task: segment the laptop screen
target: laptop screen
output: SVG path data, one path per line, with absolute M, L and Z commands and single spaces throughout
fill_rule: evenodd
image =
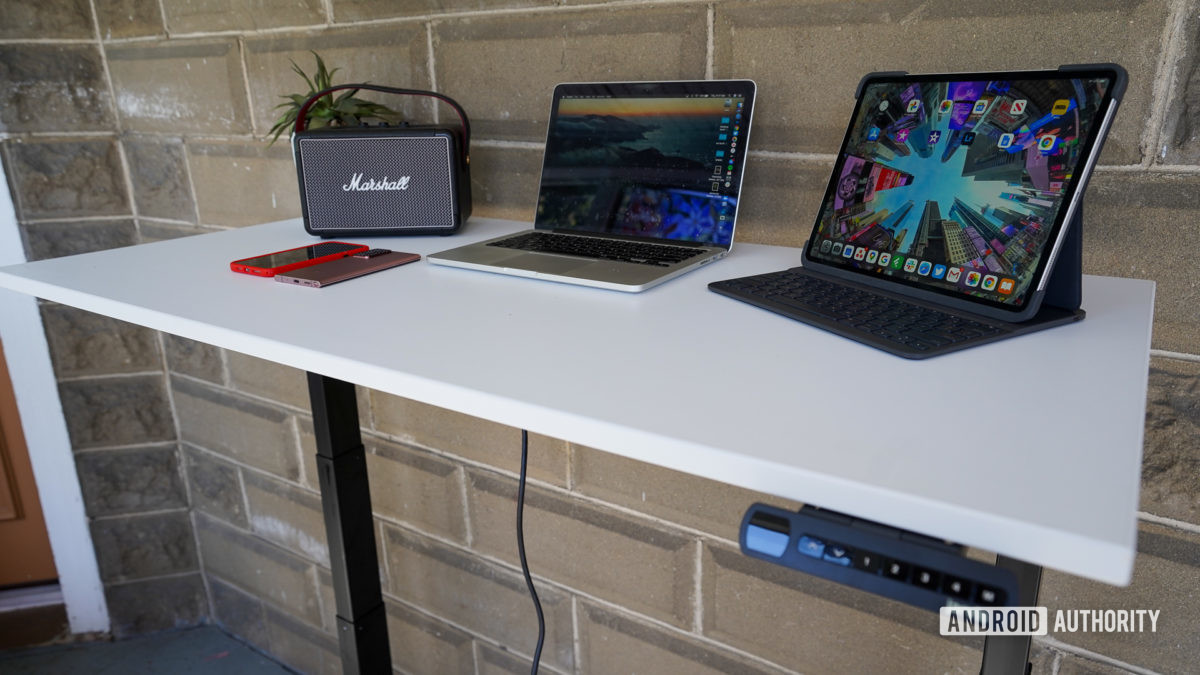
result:
M 687 241 L 722 247 L 731 246 L 752 112 L 754 84 L 748 81 L 706 81 L 698 82 L 568 84 L 556 87 L 550 119 L 535 222 L 536 229 L 599 233 L 660 240 Z
M 1015 312 L 1027 303 L 1043 272 L 1106 116 L 1114 87 L 1112 72 L 1054 72 L 951 76 L 869 76 L 863 86 L 806 252 L 811 259 L 843 269 Z

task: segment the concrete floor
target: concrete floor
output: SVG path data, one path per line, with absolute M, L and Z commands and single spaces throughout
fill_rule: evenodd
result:
M 149 674 L 194 675 L 282 675 L 294 672 L 261 654 L 214 626 L 203 626 L 197 628 L 166 632 L 113 642 L 104 641 L 64 644 L 0 651 L 0 673 L 7 675 L 60 675 L 85 673 L 99 675 Z

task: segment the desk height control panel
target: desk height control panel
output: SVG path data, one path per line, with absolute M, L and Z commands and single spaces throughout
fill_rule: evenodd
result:
M 762 504 L 755 504 L 745 513 L 740 530 L 740 548 L 747 555 L 934 611 L 948 605 L 977 606 L 1007 606 L 1018 598 L 1016 577 L 1008 570 L 964 557 L 964 547 L 884 525 L 809 506 L 793 512 Z

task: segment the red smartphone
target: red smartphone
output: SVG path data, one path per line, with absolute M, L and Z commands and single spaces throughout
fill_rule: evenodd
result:
M 238 260 L 231 262 L 230 266 L 233 271 L 259 276 L 270 277 L 280 273 L 344 257 L 368 250 L 369 246 L 342 242 L 323 242 L 318 244 L 314 244 Z

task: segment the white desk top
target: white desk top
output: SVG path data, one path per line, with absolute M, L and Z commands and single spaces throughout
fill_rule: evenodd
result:
M 1133 566 L 1154 284 L 1144 281 L 1085 276 L 1084 322 L 920 362 L 907 361 L 710 292 L 708 282 L 798 265 L 798 249 L 738 244 L 728 258 L 643 293 L 628 294 L 416 263 L 318 290 L 230 272 L 229 261 L 312 241 L 295 220 L 1 268 L 0 286 L 346 381 L 708 478 L 802 501 L 1114 584 L 1128 584 Z M 516 223 L 473 218 L 459 236 L 365 239 L 371 245 L 427 254 L 523 227 Z

